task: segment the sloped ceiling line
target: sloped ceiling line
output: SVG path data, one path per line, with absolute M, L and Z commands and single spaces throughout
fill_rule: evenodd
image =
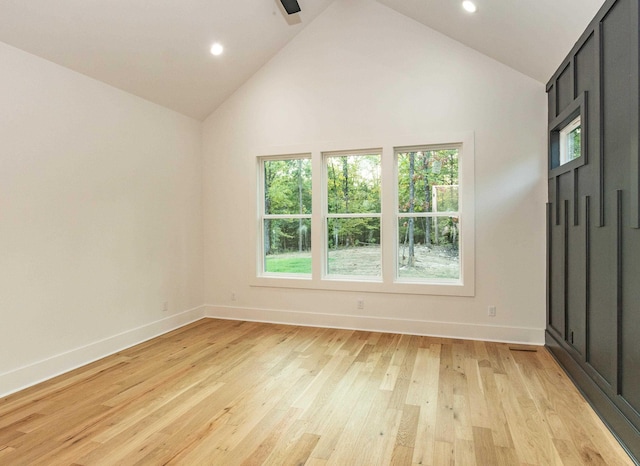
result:
M 175 1 L 113 0 L 107 2 L 28 0 L 0 0 L 0 41 L 51 61 L 196 119 L 203 120 L 282 48 L 334 2 L 348 2 L 357 0 L 300 0 L 302 11 L 288 17 L 279 0 L 190 0 Z M 464 12 L 459 0 L 377 0 L 385 5 L 521 72 L 542 83 L 546 82 L 602 4 L 604 0 L 476 0 L 478 12 L 473 15 Z M 214 41 L 225 45 L 225 54 L 215 58 L 207 52 Z

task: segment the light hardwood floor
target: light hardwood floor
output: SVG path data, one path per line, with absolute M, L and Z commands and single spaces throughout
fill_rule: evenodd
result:
M 628 465 L 632 462 L 544 348 L 414 336 L 206 319 L 0 400 L 0 465 L 180 464 L 185 465 L 464 465 Z

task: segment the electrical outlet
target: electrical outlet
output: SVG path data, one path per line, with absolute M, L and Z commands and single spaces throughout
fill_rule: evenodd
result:
M 162 312 L 166 313 L 167 311 L 168 313 L 168 303 L 166 300 L 163 304 Z
M 364 299 L 358 299 L 357 304 L 357 308 L 361 310 L 364 309 Z
M 231 299 L 232 301 L 236 301 L 237 300 L 237 296 L 235 292 L 232 292 L 231 295 Z
M 495 317 L 496 315 L 496 306 L 492 305 L 491 305 L 489 306 L 488 307 L 488 316 Z

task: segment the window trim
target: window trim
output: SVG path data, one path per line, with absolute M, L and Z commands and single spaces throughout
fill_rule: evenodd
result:
M 568 147 L 568 137 L 572 132 L 578 128 L 581 128 L 581 119 L 580 115 L 577 116 L 563 128 L 559 131 L 559 161 L 560 165 L 564 165 L 576 159 L 569 159 L 567 151 Z M 582 147 L 582 132 L 580 135 L 580 144 Z M 577 158 L 583 155 L 581 154 L 575 158 Z
M 265 204 L 266 188 L 263 176 L 265 168 L 265 162 L 272 161 L 307 159 L 313 162 L 311 153 L 301 153 L 299 154 L 293 154 L 266 156 L 262 156 L 258 158 L 258 183 L 259 203 L 258 248 L 259 257 L 256 263 L 256 274 L 261 277 L 270 277 L 278 279 L 282 278 L 289 279 L 300 279 L 307 280 L 311 279 L 312 274 L 295 273 L 270 272 L 266 271 L 264 244 L 264 220 L 284 220 L 307 219 L 312 223 L 313 215 L 313 204 L 310 214 L 266 214 Z M 312 180 L 312 201 L 313 199 L 313 178 Z M 313 238 L 310 246 L 313 250 Z
M 321 142 L 292 146 L 269 147 L 259 152 L 258 161 L 268 158 L 297 157 L 304 154 L 311 154 L 312 170 L 312 202 L 311 235 L 312 269 L 311 277 L 289 276 L 282 274 L 275 276 L 266 276 L 260 273 L 261 236 L 257 233 L 261 231 L 260 223 L 259 198 L 255 202 L 256 223 L 252 233 L 256 246 L 255 261 L 251 261 L 250 286 L 260 287 L 402 294 L 450 296 L 475 296 L 475 154 L 474 132 L 457 132 L 444 134 L 408 137 L 404 135 L 372 141 Z M 466 221 L 461 226 L 460 250 L 461 278 L 460 283 L 449 283 L 429 282 L 425 283 L 399 282 L 394 279 L 396 264 L 395 250 L 397 198 L 395 148 L 434 146 L 442 147 L 451 145 L 461 146 L 459 157 L 459 211 Z M 337 278 L 325 275 L 322 253 L 325 237 L 325 206 L 327 201 L 323 186 L 325 178 L 323 153 L 338 153 L 351 154 L 375 151 L 362 148 L 381 148 L 381 212 L 382 274 L 381 281 L 355 277 Z M 258 169 L 257 196 L 261 195 L 260 169 Z
M 400 218 L 423 218 L 456 217 L 460 220 L 462 216 L 460 213 L 460 207 L 461 201 L 460 197 L 461 173 L 460 162 L 463 151 L 462 143 L 452 143 L 448 144 L 443 144 L 412 146 L 408 147 L 404 146 L 394 147 L 394 175 L 395 199 L 394 206 L 395 220 L 394 225 L 395 229 L 394 242 L 394 246 L 396 250 L 394 265 L 394 283 L 401 284 L 436 285 L 445 285 L 464 286 L 462 255 L 462 220 L 460 224 L 460 247 L 459 251 L 460 263 L 460 277 L 457 279 L 438 279 L 432 278 L 428 279 L 403 277 L 402 279 L 399 275 L 398 252 L 397 247 L 399 243 L 399 231 L 398 222 Z M 458 202 L 458 211 L 430 212 L 400 212 L 399 206 L 398 173 L 398 153 L 425 151 L 452 150 L 458 150 L 458 193 L 459 197 Z
M 383 283 L 383 278 L 382 274 L 374 276 L 330 274 L 328 270 L 329 248 L 327 247 L 329 239 L 328 234 L 328 219 L 368 218 L 376 218 L 380 219 L 381 235 L 381 245 L 382 243 L 382 176 L 382 148 L 375 148 L 371 149 L 362 149 L 351 151 L 322 151 L 322 202 L 323 231 L 322 240 L 322 280 L 339 281 L 351 282 L 352 281 L 362 282 Z M 378 155 L 380 158 L 381 184 L 380 188 L 381 192 L 380 197 L 381 208 L 380 212 L 366 213 L 330 213 L 328 201 L 328 183 L 329 177 L 327 160 L 333 157 L 356 156 L 366 156 L 368 155 Z M 382 247 L 380 252 L 381 270 L 382 268 Z
M 549 171 L 549 179 L 573 170 L 588 163 L 588 123 L 587 100 L 587 91 L 579 96 L 564 110 L 554 119 L 549 124 L 549 155 L 548 159 Z M 581 155 L 578 157 L 565 163 L 561 163 L 561 132 L 578 118 L 580 118 L 581 134 Z

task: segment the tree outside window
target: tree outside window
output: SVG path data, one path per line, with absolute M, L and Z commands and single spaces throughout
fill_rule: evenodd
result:
M 380 153 L 357 153 L 355 154 L 325 154 L 327 207 L 326 218 L 326 273 L 330 276 L 380 277 L 382 273 L 381 268 L 381 178 Z
M 460 231 L 458 161 L 458 148 L 424 148 L 396 149 L 398 204 L 397 208 L 398 238 L 396 254 L 398 267 L 397 274 L 398 279 L 419 280 L 448 279 L 459 280 L 461 275 L 459 251 L 460 247 Z
M 396 146 L 387 143 L 380 148 L 350 151 L 323 151 L 320 143 L 306 152 L 259 157 L 259 200 L 257 240 L 258 245 L 256 286 L 267 286 L 332 290 L 472 296 L 474 292 L 474 163 L 473 134 L 450 136 L 451 143 Z
M 263 179 L 262 218 L 262 226 L 263 272 L 286 274 L 311 274 L 311 216 L 312 196 L 311 159 L 307 157 L 278 159 L 263 159 L 262 164 Z

